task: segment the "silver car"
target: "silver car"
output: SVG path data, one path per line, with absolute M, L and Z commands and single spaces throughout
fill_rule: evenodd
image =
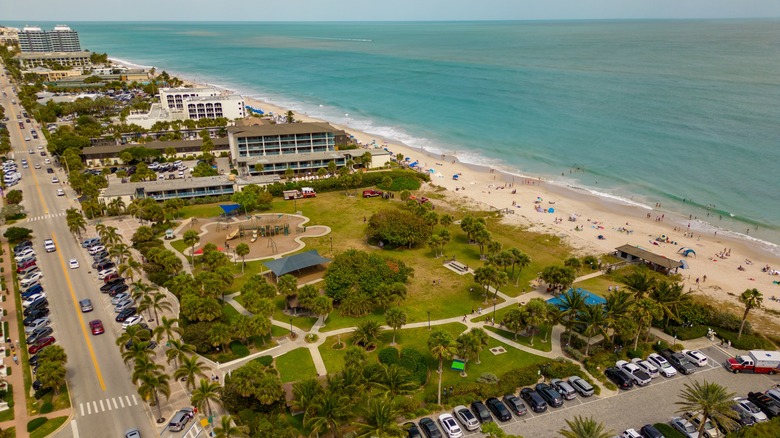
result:
M 471 431 L 479 429 L 479 422 L 470 410 L 466 407 L 462 405 L 458 405 L 453 410 L 453 414 L 467 430 Z
M 699 435 L 695 426 L 690 422 L 680 417 L 674 417 L 670 422 L 673 428 L 680 432 L 684 436 L 688 438 L 698 438 Z
M 635 364 L 649 375 L 652 380 L 660 376 L 659 371 L 657 367 L 648 361 L 640 358 L 634 358 L 631 362 Z
M 550 382 L 553 387 L 563 396 L 565 400 L 571 400 L 575 398 L 577 392 L 574 387 L 567 382 L 563 380 L 559 379 L 552 379 Z
M 734 408 L 738 413 L 744 414 L 753 418 L 756 423 L 761 422 L 765 422 L 769 420 L 766 414 L 760 410 L 757 406 L 747 399 L 742 397 L 737 397 L 733 399 L 735 403 Z
M 586 397 L 591 397 L 594 393 L 594 389 L 592 385 L 580 377 L 578 376 L 572 376 L 567 379 L 567 381 L 581 396 Z

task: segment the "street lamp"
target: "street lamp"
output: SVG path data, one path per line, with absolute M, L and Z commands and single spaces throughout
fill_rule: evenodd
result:
M 289 318 L 290 326 L 290 331 L 291 337 L 294 337 L 293 324 L 293 319 L 291 318 Z
M 334 237 L 330 236 L 330 251 L 332 255 L 333 252 L 333 238 Z
M 431 313 L 430 310 L 427 310 L 428 320 L 428 328 L 429 332 L 431 330 L 430 313 Z

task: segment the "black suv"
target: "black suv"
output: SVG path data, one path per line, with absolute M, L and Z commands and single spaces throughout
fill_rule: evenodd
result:
M 471 403 L 471 408 L 474 413 L 476 417 L 480 422 L 480 423 L 493 422 L 493 418 L 492 418 L 488 409 L 483 402 L 479 401 L 475 401 Z
M 748 400 L 752 402 L 767 415 L 770 419 L 775 417 L 780 416 L 780 406 L 777 405 L 774 400 L 765 394 L 758 392 L 748 392 Z
M 503 397 L 504 404 L 514 413 L 519 416 L 525 415 L 527 412 L 527 408 L 520 399 L 516 396 L 512 394 L 508 394 Z
M 487 406 L 500 421 L 508 421 L 512 418 L 511 414 L 505 405 L 499 399 L 495 397 L 491 397 L 486 400 Z
M 530 388 L 523 388 L 520 393 L 522 398 L 527 402 L 529 406 L 534 412 L 539 413 L 543 412 L 547 410 L 547 404 L 545 401 L 537 392 Z
M 662 350 L 661 354 L 669 363 L 681 373 L 686 375 L 693 374 L 696 370 L 696 366 L 690 362 L 684 354 L 675 352 L 672 349 Z
M 620 388 L 626 390 L 633 388 L 633 382 L 631 377 L 621 369 L 614 367 L 612 367 L 605 370 L 605 375 L 614 383 Z
M 436 424 L 432 419 L 426 417 L 419 420 L 420 427 L 428 438 L 442 438 L 442 435 Z
M 536 390 L 539 394 L 547 403 L 549 405 L 553 407 L 559 407 L 563 405 L 563 398 L 560 393 L 550 386 L 545 383 L 540 383 L 535 386 Z

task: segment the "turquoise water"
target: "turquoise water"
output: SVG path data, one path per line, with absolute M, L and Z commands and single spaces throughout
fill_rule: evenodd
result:
M 83 47 L 121 59 L 226 87 L 339 123 L 436 151 L 456 152 L 463 161 L 496 166 L 511 172 L 543 176 L 553 181 L 652 206 L 657 202 L 684 215 L 714 220 L 713 225 L 743 233 L 750 227 L 750 236 L 780 243 L 780 180 L 777 169 L 780 155 L 780 20 L 748 20 L 744 21 L 645 21 L 380 23 L 68 23 L 79 32 Z M 585 171 L 568 173 L 577 166 Z M 713 206 L 707 218 L 705 206 Z

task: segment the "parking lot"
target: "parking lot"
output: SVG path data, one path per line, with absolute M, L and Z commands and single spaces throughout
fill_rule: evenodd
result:
M 537 414 L 530 411 L 522 417 L 513 416 L 510 421 L 497 423 L 508 433 L 526 436 L 555 436 L 560 429 L 566 426 L 565 421 L 578 415 L 587 417 L 592 416 L 599 421 L 604 422 L 609 430 L 617 434 L 628 428 L 639 429 L 642 425 L 650 423 L 667 422 L 673 417 L 678 415 L 676 402 L 684 384 L 694 380 L 705 380 L 723 385 L 738 396 L 746 396 L 749 391 L 763 391 L 780 383 L 780 376 L 741 374 L 733 374 L 724 370 L 721 364 L 732 355 L 714 346 L 700 350 L 710 358 L 708 365 L 698 368 L 696 372 L 689 376 L 677 375 L 670 378 L 658 377 L 645 387 L 636 387 L 627 391 L 620 391 L 617 395 L 606 397 L 593 396 L 587 398 L 579 397 L 566 401 L 562 407 L 556 408 L 549 407 L 546 412 Z M 479 432 L 465 432 L 465 436 L 480 437 L 484 435 Z

